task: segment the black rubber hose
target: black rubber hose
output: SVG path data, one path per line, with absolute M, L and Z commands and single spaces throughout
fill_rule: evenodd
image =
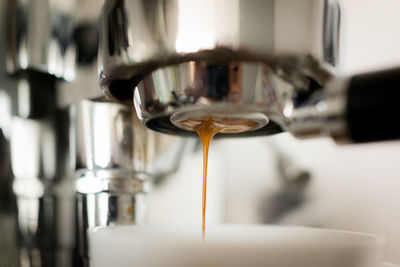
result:
M 400 139 L 400 68 L 364 74 L 354 76 L 351 80 L 349 86 L 347 102 L 347 111 L 346 115 L 347 119 L 349 134 L 352 141 L 356 143 Z

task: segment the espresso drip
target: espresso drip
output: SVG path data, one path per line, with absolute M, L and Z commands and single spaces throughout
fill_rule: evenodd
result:
M 208 155 L 210 143 L 212 139 L 216 134 L 220 132 L 225 133 L 238 133 L 250 130 L 256 128 L 259 124 L 258 122 L 250 119 L 242 118 L 225 117 L 215 116 L 201 116 L 203 117 L 188 118 L 177 122 L 182 128 L 189 129 L 197 132 L 202 142 L 203 148 L 203 180 L 202 203 L 202 224 L 203 242 L 205 237 L 206 206 L 207 186 L 207 179 L 208 159 Z

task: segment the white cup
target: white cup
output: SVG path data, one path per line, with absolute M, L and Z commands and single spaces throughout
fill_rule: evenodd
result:
M 381 260 L 383 239 L 374 235 L 341 231 L 295 227 L 249 226 L 227 225 L 223 226 L 211 226 L 206 229 L 206 240 L 202 242 L 201 228 L 185 226 L 119 226 L 93 229 L 89 230 L 90 244 L 90 254 L 92 267 L 183 267 L 244 267 L 366 267 L 373 267 L 382 266 Z

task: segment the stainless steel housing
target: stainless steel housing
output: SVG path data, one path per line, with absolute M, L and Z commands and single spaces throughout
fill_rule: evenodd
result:
M 0 206 L 0 265 L 41 267 L 86 266 L 76 255 L 76 244 L 78 240 L 80 256 L 87 256 L 86 227 L 116 224 L 144 223 L 146 213 L 145 196 L 153 179 L 158 181 L 177 169 L 184 143 L 171 136 L 160 136 L 146 129 L 137 118 L 131 106 L 110 103 L 98 99 L 98 85 L 95 67 L 97 40 L 94 20 L 98 17 L 95 5 L 100 6 L 102 1 L 14 0 L 0 1 L 0 89 L 0 183 L 1 187 Z M 77 104 L 69 117 L 69 108 L 72 102 Z M 82 8 L 82 4 L 90 7 Z
M 68 80 L 72 80 L 75 75 L 75 62 L 76 54 L 75 47 L 72 36 L 74 30 L 75 18 L 74 16 L 76 0 L 62 1 L 44 0 L 27 1 L 23 0 L 8 1 L 9 15 L 10 20 L 8 41 L 7 66 L 9 72 L 14 73 L 23 70 L 32 70 L 53 75 Z
M 131 106 L 107 102 L 102 99 L 95 100 L 81 100 L 75 105 L 71 106 L 70 113 L 71 122 L 70 127 L 71 162 L 75 175 L 75 185 L 78 215 L 78 240 L 79 252 L 85 267 L 88 263 L 89 250 L 86 232 L 88 228 L 121 224 L 142 224 L 146 222 L 146 215 L 147 211 L 146 200 L 153 179 L 159 179 L 175 171 L 182 156 L 184 141 L 171 136 L 161 135 L 150 131 L 141 124 Z
M 75 73 L 75 50 L 72 40 L 75 1 L 60 2 L 45 0 L 34 1 L 10 0 L 2 1 L 1 12 L 5 19 L 4 24 L 7 29 L 2 34 L 2 43 L 7 48 L 2 51 L 6 58 L 2 59 L 3 75 L 9 77 L 1 80 L 1 90 L 10 97 L 10 118 L 6 125 L 1 126 L 10 142 L 10 160 L 13 184 L 12 189 L 16 199 L 16 230 L 14 234 L 17 238 L 18 262 L 14 263 L 23 266 L 72 266 L 75 241 L 73 234 L 75 230 L 74 219 L 74 199 L 72 183 L 68 171 L 69 164 L 66 164 L 67 152 L 68 115 L 57 107 L 57 89 L 59 79 L 71 80 Z
M 262 113 L 270 118 L 270 123 L 250 134 L 270 134 L 289 129 L 290 124 L 289 109 L 301 104 L 304 95 L 308 95 L 326 85 L 331 79 L 340 59 L 340 9 L 339 2 L 335 0 L 222 0 L 218 1 L 170 0 L 163 1 L 119 0 L 110 0 L 105 2 L 100 23 L 101 41 L 100 58 L 100 77 L 103 90 L 107 96 L 120 101 L 131 101 L 134 94 L 136 108 L 140 119 L 150 128 L 158 131 L 179 134 L 189 134 L 170 122 L 171 115 L 195 108 L 208 109 L 213 113 L 214 107 L 223 106 L 234 108 L 238 112 L 252 110 L 257 113 Z
M 136 176 L 143 175 L 145 180 L 148 176 L 153 177 L 170 173 L 174 171 L 181 156 L 183 145 L 185 141 L 172 136 L 162 135 L 148 130 L 141 124 L 131 106 L 108 102 L 103 99 L 96 100 L 82 100 L 71 107 L 71 136 L 73 139 L 71 142 L 71 151 L 74 151 L 71 161 L 73 169 L 79 174 L 79 170 L 90 171 L 97 177 L 97 173 L 112 172 L 122 173 L 126 171 L 130 173 L 134 172 Z

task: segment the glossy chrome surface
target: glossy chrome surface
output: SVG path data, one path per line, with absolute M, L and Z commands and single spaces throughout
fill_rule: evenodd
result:
M 269 123 L 257 130 L 233 135 L 249 135 L 272 134 L 287 130 L 291 120 L 284 113 L 299 106 L 305 98 L 326 85 L 333 78 L 334 70 L 340 62 L 340 9 L 339 2 L 335 0 L 282 0 L 246 1 L 242 0 L 226 1 L 200 1 L 174 0 L 145 2 L 138 0 L 127 0 L 113 1 L 106 1 L 102 14 L 101 25 L 100 76 L 103 89 L 107 96 L 122 101 L 130 101 L 134 93 L 135 105 L 140 118 L 148 128 L 167 133 L 186 135 L 191 134 L 172 123 L 170 117 L 177 113 L 189 112 L 200 109 L 215 115 L 215 109 L 222 108 L 232 109 L 237 113 L 253 112 L 264 115 L 269 118 Z
M 309 99 L 305 105 L 294 109 L 288 114 L 288 127 L 290 132 L 297 137 L 302 138 L 306 138 L 322 136 L 331 136 L 336 142 L 343 143 L 349 142 L 348 132 L 346 118 L 346 109 L 347 95 L 349 80 L 348 78 L 342 78 L 340 79 L 335 79 L 327 84 L 326 88 L 320 92 L 316 92 Z
M 11 162 L 12 170 L 16 179 L 28 179 L 32 178 L 51 181 L 59 179 L 66 167 L 63 160 L 67 149 L 66 140 L 66 136 L 63 132 L 67 129 L 68 121 L 68 115 L 57 109 L 56 104 L 56 83 L 54 77 L 36 73 L 25 73 L 17 79 L 18 98 L 14 100 L 18 106 L 16 113 L 11 118 L 9 125 L 9 131 Z
M 100 27 L 101 57 L 100 76 L 105 93 L 109 96 L 125 101 L 130 100 L 134 85 L 150 72 L 162 66 L 193 60 L 209 60 L 213 61 L 228 60 L 253 61 L 266 62 L 274 65 L 292 59 L 295 66 L 304 60 L 320 64 L 334 65 L 338 64 L 339 38 L 339 6 L 336 0 L 276 0 L 252 1 L 238 0 L 203 1 L 187 0 L 148 1 L 134 0 L 109 0 L 104 4 Z M 309 76 L 315 75 L 309 72 Z
M 123 223 L 142 223 L 145 218 L 145 196 L 149 189 L 150 177 L 160 179 L 177 168 L 182 150 L 182 143 L 171 136 L 160 137 L 148 131 L 137 119 L 133 107 L 85 99 L 98 97 L 98 84 L 95 69 L 97 39 L 91 37 L 97 33 L 94 26 L 102 0 L 80 1 L 76 11 L 75 0 L 60 1 L 56 0 L 8 0 L 0 2 L 0 89 L 0 219 L 0 265 L 31 267 L 62 267 L 81 266 L 74 259 L 77 230 L 80 247 L 85 242 L 87 227 Z M 79 102 L 71 118 L 63 111 L 73 102 Z M 75 78 L 75 70 L 80 72 L 74 83 L 61 83 Z M 71 154 L 68 150 L 68 134 L 72 136 Z M 75 224 L 78 219 L 81 224 L 76 228 Z
M 276 133 L 285 130 L 285 123 L 281 115 L 286 102 L 291 100 L 295 91 L 292 85 L 274 73 L 270 67 L 264 64 L 251 62 L 232 62 L 211 64 L 203 61 L 192 61 L 159 69 L 153 72 L 139 83 L 135 92 L 134 102 L 139 117 L 145 124 L 149 128 L 157 131 L 175 134 L 189 135 L 194 133 L 180 128 L 179 124 L 171 122 L 182 113 L 188 118 L 195 116 L 200 112 L 214 116 L 224 117 L 223 113 L 229 112 L 240 118 L 257 121 L 261 117 L 266 117 L 265 121 L 255 130 L 251 134 L 255 135 Z M 306 91 L 309 81 L 298 79 L 299 91 L 301 84 Z M 232 136 L 242 135 L 242 133 L 226 134 Z
M 144 177 L 162 175 L 173 172 L 178 163 L 181 158 L 185 141 L 171 136 L 163 135 L 150 131 L 143 126 L 137 118 L 135 113 L 132 107 L 115 103 L 106 102 L 101 100 L 82 100 L 71 109 L 71 151 L 74 151 L 72 160 L 73 168 L 78 174 L 82 169 L 83 174 L 90 170 L 96 176 L 100 176 L 107 171 L 117 177 L 121 174 L 131 173 L 140 174 Z
M 87 227 L 89 228 L 101 226 L 106 226 L 118 224 L 141 224 L 145 223 L 146 217 L 146 192 L 142 191 L 138 191 L 134 194 L 127 194 L 112 192 L 103 192 L 96 194 L 92 194 L 78 195 L 78 202 L 84 202 L 81 206 L 87 209 L 86 214 L 94 214 L 97 216 L 89 217 L 87 219 Z
M 74 209 L 72 181 L 67 179 L 68 175 L 66 160 L 67 156 L 67 144 L 68 116 L 56 107 L 56 87 L 55 78 L 46 74 L 27 72 L 20 74 L 16 80 L 17 97 L 11 100 L 11 104 L 18 107 L 10 119 L 7 129 L 10 146 L 9 156 L 13 180 L 12 191 L 15 195 L 17 208 L 16 209 L 17 221 L 15 234 L 18 238 L 19 262 L 22 266 L 71 266 L 75 241 L 73 236 L 65 233 L 74 233 Z
M 0 266 L 16 266 L 18 262 L 18 253 L 17 238 L 16 234 L 17 230 L 16 205 L 15 196 L 12 189 L 12 177 L 11 166 L 9 156 L 9 143 L 3 134 L 0 125 L 0 241 Z
M 74 22 L 75 0 L 64 1 L 48 0 L 37 0 L 33 1 L 19 0 L 8 1 L 8 9 L 10 13 L 8 45 L 8 59 L 7 63 L 8 71 L 13 73 L 23 70 L 32 70 L 50 74 L 68 80 L 72 80 L 75 75 L 75 47 L 72 38 L 74 27 Z
M 78 202 L 82 202 L 81 206 L 88 210 L 83 213 L 90 214 L 95 214 L 95 216 L 89 216 L 87 222 L 87 228 L 91 228 L 101 226 L 107 226 L 119 224 L 143 224 L 146 220 L 146 193 L 138 191 L 134 194 L 127 194 L 111 192 L 104 192 L 96 194 L 92 194 L 78 195 Z
M 17 187 L 14 183 L 14 190 L 17 194 L 18 214 L 19 252 L 19 263 L 22 266 L 43 267 L 62 266 L 68 267 L 73 265 L 73 259 L 75 242 L 75 238 L 73 234 L 75 231 L 75 214 L 73 197 L 73 193 L 71 181 L 66 181 L 62 183 L 46 184 L 42 184 L 43 189 L 42 195 L 33 196 L 29 188 L 23 191 L 18 191 Z M 31 186 L 33 183 L 20 183 L 19 187 L 23 187 Z M 34 188 L 31 189 L 34 193 Z
M 146 221 L 147 208 L 146 199 L 146 191 L 138 190 L 135 192 L 126 193 L 115 191 L 105 191 L 96 193 L 84 194 L 77 193 L 78 221 L 78 252 L 81 258 L 83 266 L 89 265 L 89 247 L 87 235 L 87 229 L 95 227 L 128 224 L 144 224 Z M 143 184 L 143 181 L 138 182 Z
M 29 1 L 12 0 L 1 2 L 2 23 L 7 29 L 1 29 L 1 89 L 4 102 L 10 107 L 4 106 L 1 126 L 10 142 L 9 156 L 13 180 L 11 191 L 16 197 L 16 207 L 14 211 L 16 218 L 14 235 L 17 239 L 18 260 L 11 266 L 44 267 L 62 266 L 68 267 L 73 266 L 75 219 L 74 199 L 72 181 L 68 179 L 67 149 L 68 117 L 57 106 L 57 78 L 72 80 L 75 75 L 75 46 L 72 41 L 74 26 L 74 17 L 75 1 L 59 1 L 47 0 Z M 12 78 L 3 78 L 3 76 L 12 74 Z
M 88 100 L 82 100 L 71 113 L 71 120 L 76 120 L 76 127 L 72 126 L 71 130 L 73 135 L 76 139 L 71 142 L 72 148 L 76 156 L 74 160 L 72 161 L 76 170 L 82 169 L 87 170 L 117 169 L 126 170 L 133 169 L 133 129 L 132 125 L 133 119 L 133 114 L 129 108 L 121 105 L 103 102 L 96 102 Z
M 140 224 L 145 222 L 147 211 L 145 197 L 149 190 L 152 179 L 159 179 L 175 171 L 182 156 L 184 142 L 174 137 L 157 134 L 146 129 L 138 119 L 132 106 L 113 103 L 98 99 L 96 100 L 82 100 L 72 107 L 70 113 L 71 120 L 70 131 L 72 156 L 70 160 L 76 177 L 75 188 L 77 195 L 79 252 L 84 266 L 88 265 L 88 244 L 86 232 L 89 227 L 105 226 L 117 224 Z

